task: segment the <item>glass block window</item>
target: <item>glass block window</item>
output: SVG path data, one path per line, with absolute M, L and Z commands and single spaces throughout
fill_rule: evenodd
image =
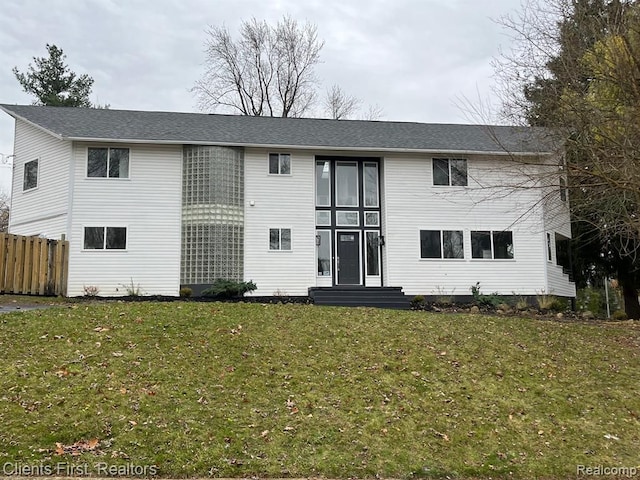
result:
M 239 281 L 243 281 L 244 239 L 244 164 L 243 151 L 239 149 L 210 146 L 185 146 L 183 153 L 183 187 L 181 284 L 210 284 L 219 278 Z

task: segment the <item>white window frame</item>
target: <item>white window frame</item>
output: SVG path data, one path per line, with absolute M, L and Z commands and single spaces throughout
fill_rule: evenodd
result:
M 335 205 L 336 207 L 353 208 L 357 208 L 361 205 L 359 203 L 360 197 L 360 184 L 358 162 L 354 161 L 336 161 L 335 164 Z M 355 193 L 356 191 L 356 203 L 353 205 L 344 205 L 338 203 L 339 193 L 338 185 L 337 184 L 339 180 L 338 175 L 338 168 L 341 166 L 345 166 L 347 165 L 352 167 L 355 166 L 356 172 L 355 178 L 356 180 Z
M 316 235 L 320 235 L 320 232 L 326 232 L 328 237 L 329 243 L 329 275 L 320 275 L 316 264 L 316 277 L 321 278 L 332 278 L 333 274 L 333 248 L 331 240 L 332 237 L 330 229 L 321 229 L 316 231 Z M 319 245 L 316 244 L 316 252 L 315 250 L 316 258 L 316 263 L 318 260 L 318 251 Z
M 360 225 L 360 220 L 359 211 L 351 211 L 339 210 L 337 211 L 336 212 L 336 226 L 339 227 L 359 227 Z M 355 224 L 349 223 L 341 223 L 339 219 L 340 219 L 340 214 L 355 214 L 357 219 Z
M 380 227 L 380 212 L 376 211 L 365 211 L 364 214 L 364 226 L 367 227 Z M 375 215 L 377 219 L 376 223 L 374 224 L 370 223 L 366 220 L 368 215 Z
M 39 187 L 40 171 L 40 157 L 36 158 L 24 163 L 23 168 L 23 179 L 22 192 L 28 192 L 33 191 Z M 36 161 L 36 183 L 34 187 L 25 188 L 25 184 L 27 171 L 27 165 L 32 163 Z
M 109 181 L 129 181 L 131 177 L 131 169 L 132 161 L 131 148 L 122 146 L 105 146 L 94 145 L 87 147 L 85 158 L 85 179 L 92 181 L 108 180 Z M 128 156 L 127 177 L 113 177 L 109 176 L 109 170 L 111 158 L 111 149 L 124 149 L 128 150 Z M 89 149 L 107 149 L 107 155 L 106 176 L 89 176 Z
M 316 226 L 331 226 L 331 210 L 316 210 Z M 328 214 L 328 223 L 321 223 L 318 219 L 318 215 L 319 213 L 326 214 L 324 213 Z
M 292 176 L 292 156 L 290 153 L 282 152 L 269 152 L 267 160 L 267 169 L 268 175 L 277 176 Z M 271 172 L 271 155 L 278 155 L 278 172 Z M 282 173 L 282 159 L 285 155 L 289 160 L 289 173 Z
M 379 171 L 379 166 L 377 162 L 363 162 L 363 200 L 365 208 L 379 208 L 380 204 L 380 200 Z M 367 166 L 375 166 L 376 176 L 375 180 L 376 182 L 376 200 L 375 204 L 371 205 L 367 205 L 367 191 L 366 172 Z
M 268 230 L 267 240 L 268 244 L 268 252 L 293 252 L 293 229 L 290 227 L 269 227 Z M 289 230 L 290 248 L 288 249 L 282 249 L 282 230 Z M 278 230 L 278 249 L 271 248 L 271 230 Z
M 380 242 L 381 232 L 378 228 L 373 230 L 369 229 L 370 230 L 364 230 L 364 264 L 364 268 L 366 277 L 375 278 L 381 277 L 382 269 L 382 254 L 379 244 L 378 247 L 378 274 L 373 275 L 368 273 L 368 261 L 367 238 L 367 233 L 374 233 L 378 235 L 378 239 Z
M 468 173 L 469 169 L 469 164 L 468 159 L 464 158 L 435 157 L 432 157 L 431 166 L 432 186 L 437 187 L 455 187 L 462 188 L 467 187 L 469 183 L 468 181 L 469 177 Z M 464 161 L 466 166 L 466 185 L 452 185 L 452 170 L 451 161 Z M 448 168 L 448 184 L 439 185 L 435 183 L 434 166 L 434 160 L 446 160 Z
M 82 225 L 82 252 L 124 252 L 128 251 L 129 243 L 129 236 L 130 230 L 128 225 Z M 125 247 L 122 249 L 106 248 L 107 234 L 107 228 L 125 228 Z M 87 228 L 103 228 L 103 248 L 95 249 L 85 248 L 85 237 Z
M 332 202 L 332 198 L 333 186 L 331 180 L 331 162 L 327 160 L 315 160 L 314 177 L 315 199 L 315 207 L 330 207 Z M 326 204 L 322 204 L 318 203 L 318 195 L 317 186 L 318 182 L 317 173 L 317 168 L 319 164 L 323 164 L 323 170 L 325 165 L 328 165 L 328 172 L 329 176 L 328 181 L 329 188 L 328 201 Z
M 449 228 L 431 229 L 423 228 L 419 230 L 419 257 L 421 261 L 456 261 L 458 262 L 466 260 L 465 237 L 465 230 L 457 228 Z M 451 232 L 461 232 L 463 241 L 462 250 L 463 255 L 462 258 L 452 258 L 444 257 L 444 231 Z M 421 238 L 421 233 L 425 231 L 439 232 L 440 240 L 440 257 L 422 257 Z
M 471 251 L 471 260 L 476 261 L 502 261 L 511 262 L 516 260 L 515 236 L 513 230 L 472 230 L 469 235 Z M 491 258 L 483 258 L 473 257 L 473 248 L 472 235 L 475 231 L 475 233 L 482 232 L 489 232 L 490 236 L 491 254 Z M 494 235 L 501 233 L 507 233 L 507 232 L 511 233 L 512 242 L 513 248 L 513 258 L 496 258 L 495 255 Z

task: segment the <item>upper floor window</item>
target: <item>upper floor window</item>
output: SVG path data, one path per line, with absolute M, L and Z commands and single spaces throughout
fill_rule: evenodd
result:
M 38 183 L 38 170 L 39 160 L 35 159 L 24 164 L 23 190 L 24 191 L 32 189 L 37 187 Z
M 497 232 L 483 231 L 471 231 L 472 258 L 481 259 L 514 259 L 514 251 L 513 236 L 511 231 L 501 231 Z
M 561 201 L 565 202 L 567 199 L 567 183 L 564 177 L 560 177 L 559 184 L 560 182 L 560 197 Z
M 93 178 L 129 178 L 129 148 L 88 148 L 87 176 Z
M 433 185 L 456 186 L 467 186 L 467 159 L 457 159 L 435 158 L 432 159 L 433 173 Z
M 290 175 L 291 173 L 291 163 L 290 154 L 280 153 L 269 153 L 269 174 Z
M 450 259 L 464 259 L 464 250 L 463 231 L 458 231 L 420 230 L 420 244 L 421 258 Z

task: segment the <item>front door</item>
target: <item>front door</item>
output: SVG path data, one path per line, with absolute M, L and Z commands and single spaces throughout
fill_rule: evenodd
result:
M 337 278 L 337 283 L 341 285 L 357 285 L 361 284 L 360 249 L 360 231 L 339 231 L 336 238 L 337 248 L 336 264 Z

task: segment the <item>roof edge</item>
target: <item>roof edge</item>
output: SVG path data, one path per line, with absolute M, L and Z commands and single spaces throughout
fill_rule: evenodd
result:
M 476 150 L 419 149 L 397 148 L 338 146 L 297 145 L 277 144 L 259 144 L 245 143 L 211 142 L 192 140 L 159 140 L 125 139 L 82 137 L 67 137 L 57 136 L 61 139 L 82 142 L 133 144 L 181 145 L 198 145 L 253 148 L 305 150 L 320 151 L 342 151 L 365 152 L 398 153 L 437 154 L 510 156 L 526 157 L 535 156 L 549 156 L 555 153 L 551 151 L 525 152 L 512 152 L 505 150 L 488 151 Z
M 50 135 L 59 140 L 66 140 L 66 138 L 61 135 L 25 118 L 22 116 L 0 104 L 0 109 L 15 119 L 26 123 L 41 131 Z

